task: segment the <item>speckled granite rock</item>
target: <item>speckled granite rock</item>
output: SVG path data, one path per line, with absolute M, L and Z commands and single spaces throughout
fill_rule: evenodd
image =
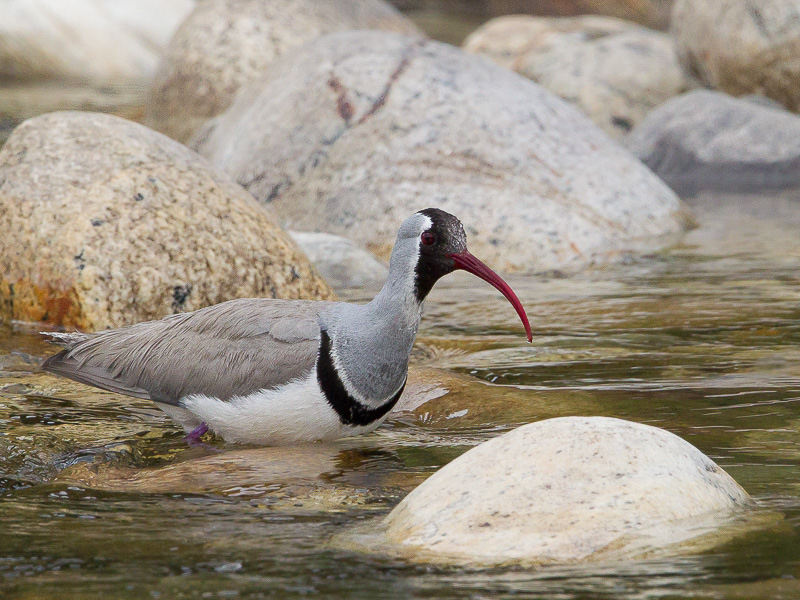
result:
M 230 104 L 240 87 L 257 78 L 272 61 L 289 50 L 325 33 L 353 29 L 380 29 L 421 35 L 414 25 L 383 0 L 324 0 L 204 0 L 181 26 L 172 40 L 151 91 L 147 123 L 156 129 L 184 143 L 209 119 L 224 111 Z
M 354 288 L 361 287 L 380 288 L 386 280 L 388 267 L 368 251 L 349 240 L 340 236 L 322 233 L 288 231 L 291 236 L 309 258 L 317 270 L 329 284 L 336 288 Z
M 463 44 L 466 51 L 484 55 L 540 84 L 577 106 L 605 131 L 615 137 L 621 137 L 658 105 L 687 89 L 687 82 L 678 63 L 670 37 L 617 19 L 602 17 L 581 17 L 566 19 L 520 16 L 493 19 L 471 34 Z
M 107 115 L 65 112 L 40 116 L 19 125 L 0 152 L 0 230 L 8 233 L 0 237 L 0 315 L 6 319 L 37 321 L 89 330 L 116 327 L 245 296 L 277 296 L 289 298 L 331 298 L 331 291 L 291 240 L 241 188 L 207 162 L 178 143 L 137 124 Z
M 715 527 L 752 502 L 746 492 L 718 466 L 689 443 L 662 429 L 606 417 L 564 417 L 533 423 L 479 445 L 438 471 L 411 493 L 390 513 L 385 522 L 387 540 L 415 558 L 439 562 L 507 563 L 564 563 L 644 555 L 671 545 L 684 544 L 696 536 L 712 534 Z
M 693 194 L 703 189 L 733 192 L 749 192 L 800 187 L 800 117 L 783 109 L 767 106 L 760 102 L 733 98 L 725 94 L 703 90 L 694 91 L 669 101 L 652 112 L 625 140 L 626 146 L 680 194 Z
M 134 2 L 113 2 L 102 0 L 4 0 L 0 9 L 0 141 L 4 140 L 16 124 L 29 117 L 55 110 L 74 108 L 132 113 L 142 110 L 149 81 L 174 30 L 196 3 L 192 0 L 138 0 Z
M 671 29 L 680 61 L 688 73 L 704 85 L 733 95 L 760 94 L 773 99 L 795 112 L 800 111 L 800 7 L 798 2 L 786 0 L 762 0 L 758 2 L 743 0 L 717 0 L 713 2 L 699 2 L 695 0 L 677 0 L 673 9 Z
M 232 106 L 198 135 L 195 146 L 273 210 L 286 228 L 343 234 L 386 259 L 399 224 L 412 211 L 435 205 L 458 216 L 466 227 L 471 250 L 493 267 L 506 271 L 564 269 L 615 259 L 623 251 L 663 243 L 659 236 L 681 232 L 688 222 L 682 204 L 661 181 L 572 107 L 535 84 L 488 61 L 445 45 L 383 32 L 347 32 L 324 37 L 273 64 L 261 79 L 242 92 Z

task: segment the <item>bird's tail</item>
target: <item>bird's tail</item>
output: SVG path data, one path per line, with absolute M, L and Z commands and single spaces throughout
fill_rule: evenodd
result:
M 75 332 L 71 333 L 55 332 L 40 332 L 41 335 L 48 339 L 47 341 L 63 348 L 69 350 L 79 343 L 88 339 L 89 335 L 87 334 Z

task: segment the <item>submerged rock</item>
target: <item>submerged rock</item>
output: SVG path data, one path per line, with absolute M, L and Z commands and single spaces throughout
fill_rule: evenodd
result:
M 379 288 L 385 282 L 388 272 L 387 266 L 377 259 L 373 254 L 349 240 L 340 236 L 323 233 L 289 231 L 290 235 L 301 248 L 324 279 L 335 288 L 347 288 L 364 287 Z
M 333 445 L 312 444 L 298 447 L 277 447 L 229 451 L 148 469 L 112 465 L 100 463 L 93 464 L 79 463 L 59 473 L 59 481 L 82 485 L 93 489 L 111 491 L 149 493 L 192 493 L 227 492 L 233 496 L 249 487 L 254 495 L 258 486 L 265 487 L 270 484 L 316 479 L 327 473 L 335 473 L 337 469 L 337 458 L 341 450 Z
M 493 19 L 471 34 L 464 43 L 464 50 L 483 55 L 529 78 L 574 104 L 610 135 L 620 137 L 638 123 L 652 108 L 685 90 L 687 83 L 677 60 L 671 39 L 667 36 L 617 19 L 591 16 L 566 19 L 520 16 Z
M 174 30 L 196 3 L 192 0 L 138 0 L 134 2 L 110 2 L 102 0 L 4 0 L 0 22 L 0 142 L 22 120 L 45 112 L 73 108 L 122 111 L 131 115 L 143 107 L 148 83 Z
M 784 110 L 755 101 L 736 99 L 721 93 L 703 90 L 691 92 L 669 101 L 652 112 L 625 140 L 626 146 L 675 190 L 682 194 L 692 194 L 702 190 L 713 190 L 731 192 L 751 192 L 800 187 L 800 117 Z
M 704 85 L 734 95 L 758 94 L 772 98 L 791 110 L 800 112 L 800 27 L 796 26 L 800 18 L 800 3 L 784 0 L 763 0 L 756 2 L 745 0 L 720 0 L 713 2 L 699 2 L 695 0 L 677 0 L 672 13 L 671 34 L 675 40 L 678 56 L 687 73 Z
M 259 77 L 266 67 L 279 56 L 316 37 L 335 31 L 355 29 L 379 29 L 422 35 L 413 24 L 382 0 L 324 0 L 207 0 L 201 2 L 181 26 L 171 42 L 152 89 L 148 110 L 148 125 L 184 143 L 209 119 L 224 111 L 242 86 Z
M 0 229 L 11 234 L 0 236 L 0 317 L 45 323 L 88 330 L 114 327 L 194 309 L 238 297 L 330 298 L 332 293 L 293 242 L 241 188 L 199 156 L 174 141 L 137 124 L 115 117 L 93 113 L 55 113 L 33 118 L 20 126 L 0 151 Z
M 748 495 L 731 477 L 693 446 L 668 431 L 645 425 L 604 417 L 564 417 L 532 423 L 480 445 L 442 468 L 411 493 L 390 513 L 385 522 L 387 541 L 414 558 L 427 561 L 490 564 L 512 562 L 535 563 L 564 563 L 646 555 L 711 533 L 739 510 L 752 504 Z
M 614 259 L 628 250 L 664 245 L 663 236 L 684 231 L 689 221 L 678 198 L 634 157 L 614 143 L 574 108 L 539 86 L 488 61 L 442 44 L 381 32 L 349 32 L 322 37 L 272 65 L 261 79 L 242 91 L 232 106 L 199 134 L 194 146 L 270 207 L 284 226 L 294 229 L 325 231 L 348 237 L 386 259 L 399 223 L 414 211 L 435 205 L 458 216 L 466 227 L 471 250 L 498 270 L 541 270 L 571 268 Z

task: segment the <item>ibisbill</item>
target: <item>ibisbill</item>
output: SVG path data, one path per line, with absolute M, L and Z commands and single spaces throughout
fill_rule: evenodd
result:
M 372 301 L 366 304 L 255 298 L 233 300 L 191 312 L 97 333 L 48 333 L 52 341 L 65 348 L 45 361 L 43 370 L 110 391 L 152 401 L 189 433 L 188 439 L 195 440 L 210 430 L 226 441 L 264 445 L 281 445 L 333 439 L 370 432 L 380 425 L 402 394 L 407 376 L 409 357 L 418 329 L 424 300 L 438 279 L 458 269 L 470 272 L 497 288 L 515 308 L 531 342 L 532 334 L 525 310 L 512 289 L 492 270 L 468 252 L 463 225 L 454 215 L 431 207 L 414 214 L 401 225 L 391 256 L 387 281 Z

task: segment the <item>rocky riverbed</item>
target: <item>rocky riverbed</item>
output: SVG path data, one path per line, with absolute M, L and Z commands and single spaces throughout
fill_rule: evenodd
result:
M 800 505 L 796 372 L 800 294 L 794 91 L 800 28 L 789 3 L 728 1 L 722 8 L 681 1 L 506 3 L 538 14 L 489 20 L 499 5 L 477 1 L 456 20 L 424 1 L 388 3 L 184 0 L 113 11 L 97 0 L 79 0 L 69 12 L 53 1 L 11 2 L 0 24 L 0 101 L 0 127 L 11 134 L 0 157 L 0 459 L 0 595 L 24 598 L 248 597 L 311 595 L 353 597 L 714 598 L 797 597 Z M 410 213 L 433 204 L 462 218 L 473 250 L 507 275 L 532 317 L 534 343 L 527 345 L 511 310 L 495 291 L 461 275 L 437 285 L 427 304 L 405 393 L 385 424 L 369 436 L 284 449 L 238 446 L 210 438 L 188 447 L 177 427 L 150 404 L 44 375 L 38 368 L 51 349 L 36 332 L 45 328 L 97 330 L 190 310 L 240 296 L 368 300 L 380 286 L 396 226 Z M 463 49 L 432 40 L 443 31 Z

